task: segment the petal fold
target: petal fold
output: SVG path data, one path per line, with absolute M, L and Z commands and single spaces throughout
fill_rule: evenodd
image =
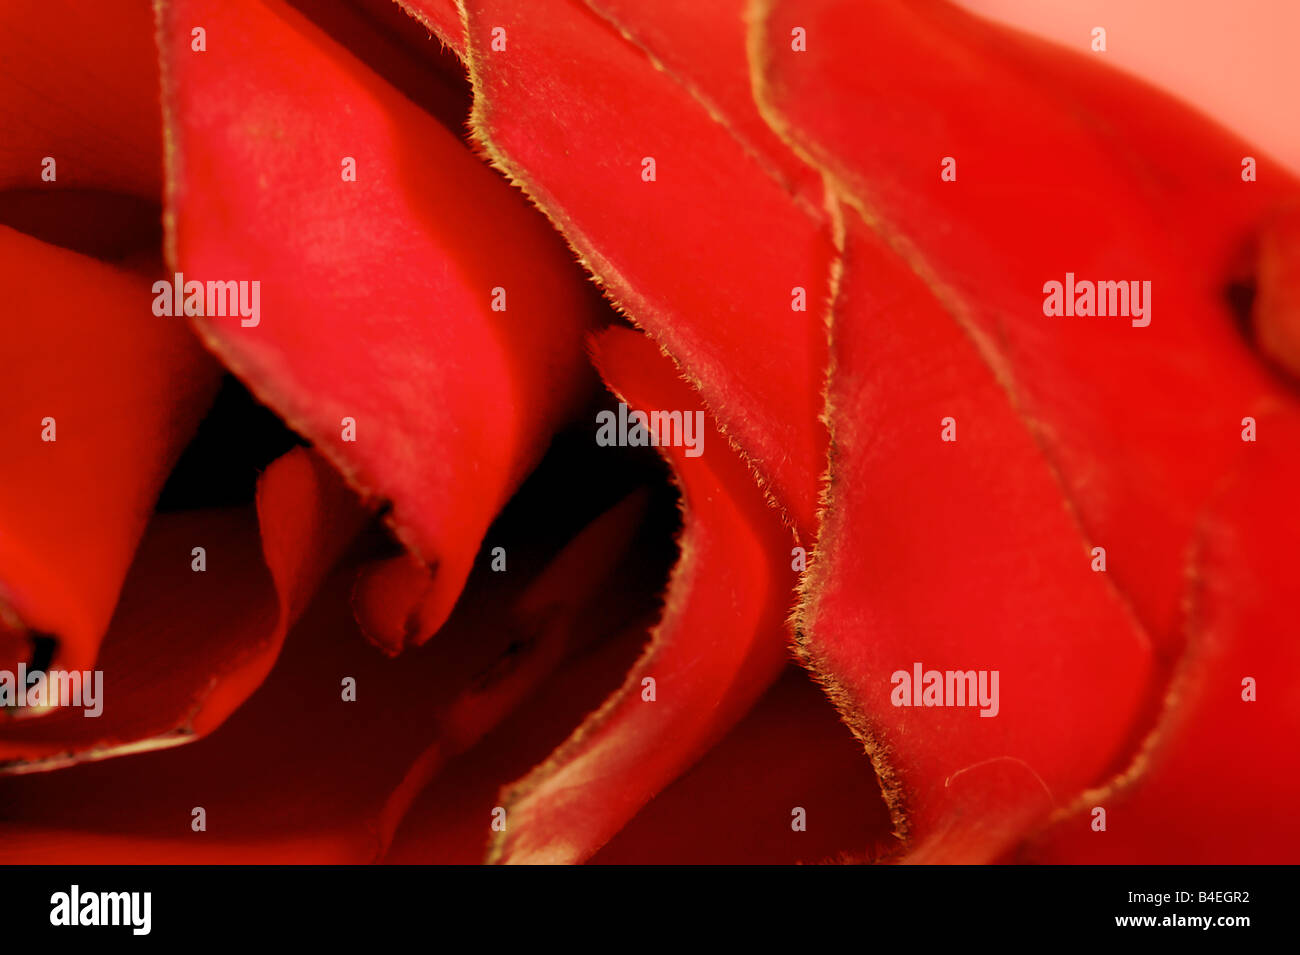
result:
M 209 347 L 295 430 L 307 437 L 364 495 L 392 505 L 387 518 L 401 542 L 432 572 L 431 592 L 413 640 L 423 640 L 445 620 L 468 575 L 484 531 L 544 450 L 552 434 L 593 384 L 583 357 L 583 336 L 600 314 L 598 301 L 547 224 L 449 131 L 403 97 L 300 14 L 277 1 L 233 5 L 205 0 L 177 0 L 159 5 L 166 126 L 169 139 L 169 256 L 188 281 L 221 282 L 259 283 L 259 314 L 206 314 L 191 321 Z M 189 25 L 202 22 L 210 39 L 205 53 L 191 51 Z
M 320 582 L 370 516 L 329 465 L 313 453 L 299 448 L 272 463 L 259 481 L 256 508 L 203 510 L 156 515 L 135 559 L 95 668 L 102 673 L 101 714 L 87 719 L 80 708 L 54 710 L 42 718 L 14 721 L 0 727 L 0 771 L 25 773 L 188 743 L 213 731 L 261 685 L 277 658 L 287 630 L 298 619 Z M 202 548 L 203 571 L 195 571 L 195 548 Z
M 30 661 L 32 637 L 54 639 L 53 666 L 81 670 L 93 665 L 134 553 L 165 479 L 216 392 L 220 370 L 179 321 L 151 314 L 149 284 L 133 274 L 0 226 L 0 279 L 8 297 L 2 349 L 4 371 L 0 379 L 0 454 L 0 632 L 5 653 L 0 668 L 11 670 L 21 660 Z
M 826 353 L 824 318 L 835 255 L 822 210 L 791 191 L 777 170 L 790 159 L 765 159 L 765 147 L 745 147 L 732 127 L 615 28 L 579 2 L 548 0 L 525 7 L 507 0 L 467 0 L 468 60 L 474 90 L 473 131 L 490 156 L 551 218 L 616 305 L 669 353 L 799 532 L 809 539 L 815 534 L 817 498 L 825 462 L 826 434 L 820 422 Z M 727 49 L 743 50 L 743 23 L 720 17 Z M 717 99 L 738 99 L 734 82 Z M 599 77 L 600 95 L 593 95 L 593 77 Z
M 470 583 L 472 596 L 434 640 L 396 660 L 386 657 L 362 639 L 348 610 L 348 567 L 330 577 L 290 635 L 263 686 L 211 734 L 185 747 L 0 779 L 0 863 L 297 863 L 360 863 L 380 859 L 417 795 L 451 760 L 468 750 L 542 685 L 569 650 L 582 644 L 586 617 L 607 577 L 627 568 L 623 559 L 640 511 L 632 498 L 595 521 L 537 576 L 483 573 Z M 197 829 L 200 808 L 206 828 Z
M 536 769 L 501 794 L 510 827 L 496 836 L 489 860 L 504 863 L 572 863 L 586 860 L 634 816 L 649 799 L 675 779 L 738 721 L 779 673 L 787 658 L 785 619 L 792 599 L 791 537 L 753 483 L 744 462 L 714 427 L 707 427 L 697 456 L 676 445 L 660 449 L 673 467 L 682 493 L 684 526 L 679 543 L 681 557 L 671 576 L 662 616 L 644 652 L 618 690 Z M 607 330 L 592 344 L 595 362 L 609 384 L 633 410 L 682 412 L 707 420 L 695 394 L 650 339 L 632 330 Z

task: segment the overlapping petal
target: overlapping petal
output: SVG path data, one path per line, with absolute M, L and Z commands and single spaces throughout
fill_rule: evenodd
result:
M 152 315 L 148 282 L 130 273 L 0 226 L 0 281 L 6 290 L 6 319 L 3 331 L 0 438 L 5 457 L 0 469 L 0 669 L 14 670 L 18 662 L 39 662 L 69 669 L 91 668 L 154 501 L 172 466 L 215 393 L 220 371 L 179 321 Z M 32 638 L 54 641 L 45 651 L 33 650 Z
M 1118 766 L 1152 680 L 1151 649 L 1141 628 L 1107 578 L 1090 570 L 1087 543 L 1049 468 L 993 373 L 923 283 L 850 210 L 846 216 L 845 261 L 833 326 L 834 375 L 831 385 L 833 463 L 823 528 L 800 614 L 801 652 L 872 754 L 907 852 L 917 861 L 986 861 L 1010 847 L 1023 832 Z M 920 670 L 998 673 L 997 706 L 977 705 L 973 684 L 956 707 L 921 706 Z M 956 421 L 956 441 L 942 441 L 945 419 Z M 899 670 L 908 676 L 906 698 L 899 704 Z
M 1081 783 L 1110 765 L 1128 775 L 1191 634 L 1180 614 L 1199 522 L 1235 466 L 1247 420 L 1293 402 L 1292 394 L 1239 332 L 1230 292 L 1255 285 L 1255 247 L 1297 189 L 1283 171 L 1259 156 L 1259 181 L 1241 175 L 1249 149 L 1164 95 L 1061 50 L 990 25 L 939 2 L 789 3 L 755 3 L 752 51 L 759 102 L 776 129 L 828 174 L 847 205 L 845 276 L 835 315 L 832 426 L 836 456 L 828 522 L 805 618 L 808 652 L 876 752 L 916 859 L 987 859 L 1053 810 L 1068 811 Z M 940 668 L 1001 668 L 1004 703 L 996 720 L 959 722 L 971 713 L 891 707 L 888 676 L 915 660 Z M 1105 318 L 1049 316 L 1044 299 L 1050 281 L 1070 281 L 1147 282 L 1146 302 Z M 1260 297 L 1253 318 L 1259 328 L 1292 322 L 1291 312 Z M 792 28 L 807 30 L 807 51 L 791 49 Z M 951 416 L 957 440 L 940 443 L 940 424 Z M 874 69 L 861 69 L 861 49 L 875 50 Z M 970 798 L 985 820 L 972 833 Z M 1277 292 L 1278 280 L 1263 267 L 1260 282 Z M 1147 684 L 1148 637 L 1157 652 Z M 878 546 L 855 546 L 870 527 Z M 850 105 L 867 121 L 844 122 Z M 896 506 L 916 494 L 904 520 Z M 891 572 L 908 582 L 890 590 Z
M 1237 281 L 1254 285 L 1257 235 L 1300 191 L 1287 172 L 1260 155 L 1258 181 L 1244 182 L 1242 159 L 1255 151 L 1161 92 L 1071 52 L 982 21 L 939 0 L 789 3 L 759 3 L 755 43 L 760 95 L 777 127 L 835 178 L 845 196 L 928 284 L 952 316 L 953 330 L 974 340 L 1043 451 L 1093 543 L 1107 548 L 1109 572 L 1166 656 L 1176 655 L 1182 643 L 1177 620 L 1183 588 L 1181 573 L 1195 517 L 1224 472 L 1223 460 L 1240 441 L 1241 418 L 1288 394 L 1239 332 L 1228 292 Z M 1067 273 L 1082 281 L 1151 282 L 1147 316 L 1049 317 L 1044 314 L 1045 282 L 1065 282 Z M 797 23 L 815 37 L 804 54 L 791 52 L 788 32 Z M 861 69 L 861 48 L 874 48 L 873 69 Z M 945 156 L 955 160 L 955 182 L 942 177 Z M 865 121 L 845 122 L 854 109 Z
M 619 686 L 643 649 L 652 621 L 637 621 L 617 631 L 618 618 L 588 617 L 581 626 L 588 645 L 577 645 L 566 659 L 511 716 L 483 739 L 482 743 L 448 765 L 416 799 L 397 832 L 384 862 L 396 864 L 481 864 L 487 857 L 496 832 L 511 825 L 510 814 L 500 815 L 502 781 L 521 778 L 544 761 L 587 716 L 598 709 L 612 688 Z M 624 579 L 611 582 L 613 590 L 644 585 L 645 580 Z
M 1284 864 L 1294 861 L 1300 830 L 1293 808 L 1300 793 L 1300 774 L 1290 756 L 1300 735 L 1300 648 L 1288 632 L 1288 617 L 1277 610 L 1293 601 L 1295 587 L 1289 559 L 1300 536 L 1300 514 L 1292 502 L 1300 474 L 1295 449 L 1300 446 L 1300 416 L 1293 410 L 1261 418 L 1273 441 L 1241 449 L 1231 465 L 1233 471 L 1202 516 L 1187 570 L 1189 648 L 1171 684 L 1162 714 L 1128 771 L 1080 799 L 1012 858 L 1021 861 L 1080 864 Z M 1099 808 L 1105 811 L 1104 828 L 1097 828 Z
M 553 220 L 616 304 L 670 353 L 726 433 L 740 448 L 795 526 L 809 540 L 815 534 L 817 495 L 825 461 L 826 433 L 819 420 L 826 353 L 824 315 L 835 254 L 819 208 L 791 189 L 777 170 L 788 167 L 789 158 L 768 159 L 758 141 L 744 142 L 687 87 L 580 2 L 553 0 L 525 7 L 507 0 L 469 0 L 464 6 L 468 31 L 468 58 L 474 90 L 473 130 L 492 158 Z M 719 41 L 743 49 L 742 24 L 737 18 Z M 600 77 L 601 95 L 592 96 L 592 76 Z
M 153 26 L 144 6 L 72 12 L 64 3 L 7 7 L 0 119 L 18 134 L 0 148 L 0 220 L 33 235 L 0 228 L 0 278 L 17 291 L 0 391 L 0 670 L 22 661 L 104 670 L 109 708 L 0 723 L 0 861 L 698 862 L 1285 861 L 1300 839 L 1289 819 L 1300 781 L 1277 752 L 1300 734 L 1300 663 L 1286 638 L 1300 406 L 1300 184 L 1284 169 L 1157 90 L 935 0 L 544 0 L 158 1 Z M 704 456 L 662 447 L 682 496 L 680 556 L 656 613 L 661 568 L 642 550 L 642 494 L 623 500 L 568 543 L 530 523 L 531 552 L 491 522 L 596 390 L 584 344 L 612 392 L 634 407 L 704 415 Z M 260 480 L 256 507 L 149 515 L 157 492 L 212 396 L 218 369 L 190 332 L 316 450 L 285 454 Z M 200 284 L 200 311 L 164 316 L 148 287 L 160 161 L 155 26 L 161 59 L 168 270 Z M 920 669 L 997 675 L 993 700 L 934 706 L 896 685 Z M 1052 281 L 1092 281 L 1121 315 L 1050 315 L 1044 300 Z M 356 550 L 339 558 L 377 510 L 404 547 Z M 609 318 L 570 250 L 634 325 L 588 336 Z M 787 662 L 793 604 L 796 650 L 825 695 Z M 811 573 L 796 579 L 798 545 L 816 542 Z M 511 570 L 478 557 L 506 541 Z M 45 155 L 58 158 L 58 182 L 38 181 Z
M 590 861 L 594 864 L 781 864 L 870 861 L 893 850 L 891 819 L 876 777 L 857 742 L 838 719 L 807 675 L 792 664 L 742 721 L 698 763 L 648 805 Z
M 0 770 L 25 773 L 191 742 L 215 729 L 260 686 L 275 662 L 288 629 L 301 614 L 320 582 L 370 516 L 327 463 L 301 448 L 274 462 L 259 482 L 256 508 L 195 511 L 156 515 L 134 561 L 94 670 L 103 675 L 94 717 L 85 716 L 82 708 L 59 708 L 38 719 L 15 720 L 0 728 Z
M 495 838 L 491 859 L 507 863 L 576 862 L 589 858 L 651 798 L 684 771 L 739 720 L 779 672 L 787 657 L 785 618 L 790 607 L 792 584 L 790 535 L 763 498 L 741 458 L 717 430 L 708 427 L 696 456 L 680 445 L 660 447 L 674 469 L 683 496 L 684 526 L 679 543 L 681 556 L 670 581 L 662 617 L 643 655 L 631 669 L 622 686 L 543 763 L 502 794 L 510 826 Z M 627 329 L 609 329 L 593 343 L 594 359 L 609 385 L 633 409 L 703 414 L 696 395 L 649 338 Z
M 335 576 L 290 635 L 268 680 L 218 730 L 190 745 L 171 750 L 73 766 L 56 773 L 36 773 L 0 779 L 0 860 L 91 863 L 362 862 L 380 858 L 414 797 L 447 762 L 470 747 L 540 686 L 569 650 L 583 643 L 585 613 L 598 599 L 605 575 L 589 573 L 592 566 L 616 574 L 640 513 L 635 498 L 607 513 L 586 529 L 537 577 L 487 573 L 471 584 L 469 600 L 430 644 L 396 659 L 385 656 L 361 638 L 347 606 L 347 569 Z M 200 807 L 205 828 L 195 828 Z
M 413 16 L 443 43 L 455 51 L 462 60 L 466 59 L 467 53 L 463 21 L 457 0 L 398 0 L 400 6 Z
M 297 12 L 278 2 L 230 4 L 183 0 L 159 7 L 169 151 L 168 175 L 171 260 L 189 279 L 261 282 L 259 319 L 205 315 L 192 322 L 212 350 L 295 429 L 306 436 L 363 492 L 391 505 L 390 523 L 402 541 L 434 574 L 402 631 L 375 635 L 392 650 L 431 634 L 445 618 L 466 580 L 485 528 L 542 452 L 555 428 L 588 386 L 581 341 L 594 319 L 593 296 L 573 271 L 562 243 L 503 181 L 468 152 L 456 136 L 411 104 Z M 192 50 L 191 31 L 207 30 L 206 52 Z

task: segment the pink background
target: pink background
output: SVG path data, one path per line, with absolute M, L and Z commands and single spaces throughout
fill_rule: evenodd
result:
M 1139 75 L 1181 97 L 1300 174 L 1300 0 L 955 0 L 959 6 L 1105 59 L 1109 64 Z M 1107 30 L 1107 53 L 1091 53 L 1091 31 L 1097 25 Z

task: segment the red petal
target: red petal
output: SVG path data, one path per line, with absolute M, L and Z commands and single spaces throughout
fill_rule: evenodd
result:
M 1189 573 L 1192 589 L 1189 616 L 1190 648 L 1171 687 L 1164 714 L 1127 774 L 1101 791 L 1085 794 L 1058 825 L 1028 849 L 1034 861 L 1118 864 L 1291 864 L 1300 852 L 1300 821 L 1294 809 L 1300 799 L 1300 772 L 1293 757 L 1300 735 L 1300 645 L 1292 635 L 1291 615 L 1279 615 L 1277 608 L 1294 606 L 1295 585 L 1292 558 L 1300 532 L 1300 512 L 1293 503 L 1300 472 L 1294 449 L 1300 445 L 1300 414 L 1261 417 L 1261 441 L 1243 447 L 1234 458 L 1238 473 L 1224 487 L 1199 524 L 1200 532 Z M 1094 831 L 1094 807 L 1106 809 L 1106 831 Z M 1246 701 L 1245 678 L 1254 681 L 1253 701 Z
M 881 795 L 879 781 L 862 756 L 862 749 L 802 670 L 791 666 L 737 727 L 686 774 L 658 796 L 591 861 L 597 864 L 780 864 L 873 858 L 887 843 L 891 819 Z M 802 809 L 804 829 L 795 829 L 795 809 Z
M 148 0 L 132 0 L 111 4 L 85 4 L 69 0 L 11 0 L 0 7 L 0 34 L 5 40 L 4 59 L 0 66 L 0 126 L 6 133 L 0 144 L 0 189 L 29 187 L 42 189 L 93 188 L 127 192 L 155 199 L 160 195 L 162 141 L 158 97 L 158 72 L 151 7 Z M 44 158 L 54 158 L 55 181 L 42 180 Z
M 751 153 L 789 192 L 798 194 L 801 202 L 820 207 L 823 194 L 821 174 L 800 160 L 762 118 L 753 97 L 747 53 L 745 28 L 747 0 L 715 0 L 706 4 L 688 0 L 658 0 L 653 5 L 633 0 L 585 0 L 589 5 L 656 61 Z
M 602 20 L 576 3 L 554 2 L 524 8 L 509 0 L 472 0 L 466 3 L 471 77 L 475 88 L 474 129 L 490 154 L 552 218 L 618 305 L 665 347 L 695 386 L 727 434 L 736 441 L 804 535 L 813 534 L 819 481 L 825 462 L 825 432 L 818 422 L 825 363 L 823 315 L 834 252 L 818 210 L 795 200 L 772 171 L 778 166 L 748 149 L 685 88 Z M 795 287 L 806 291 L 807 312 L 791 311 Z M 645 158 L 656 160 L 656 182 L 642 181 Z M 505 30 L 505 51 L 493 50 L 493 29 Z M 743 42 L 739 20 L 730 26 L 735 48 Z M 599 77 L 599 95 L 593 95 L 593 77 Z
M 215 392 L 219 371 L 179 321 L 151 315 L 149 285 L 133 275 L 0 226 L 0 282 L 6 290 L 9 320 L 3 325 L 5 368 L 0 383 L 4 412 L 0 417 L 0 445 L 5 461 L 0 489 L 0 634 L 7 633 L 0 669 L 11 669 L 30 652 L 24 631 L 56 637 L 55 667 L 80 670 L 92 666 L 136 547 L 163 481 Z
M 627 568 L 619 559 L 639 512 L 631 500 L 603 516 L 577 538 L 536 578 L 490 573 L 471 585 L 470 599 L 431 643 L 396 660 L 383 657 L 359 637 L 347 608 L 346 572 L 336 576 L 290 635 L 273 672 L 262 687 L 212 735 L 179 749 L 0 779 L 0 862 L 6 863 L 357 862 L 379 858 L 415 796 L 445 762 L 468 748 L 540 686 L 578 635 L 605 579 L 590 568 L 606 568 L 611 575 Z M 207 814 L 207 832 L 191 830 L 191 809 L 202 806 Z M 343 680 L 355 679 L 355 701 L 343 699 Z
M 163 58 L 168 77 L 164 98 L 175 147 L 169 171 L 175 260 L 191 279 L 261 281 L 261 324 L 243 328 L 239 318 L 205 317 L 194 323 L 211 348 L 296 430 L 308 437 L 360 490 L 392 503 L 391 524 L 412 552 L 437 572 L 421 638 L 444 619 L 463 586 L 484 531 L 586 386 L 581 339 L 593 316 L 592 297 L 546 223 L 446 130 L 414 107 L 298 14 L 279 3 L 234 6 L 209 0 L 181 0 L 162 9 Z M 190 51 L 190 26 L 202 23 L 209 33 L 206 53 Z M 342 158 L 356 159 L 357 182 L 342 181 Z M 495 288 L 506 289 L 506 311 L 492 310 Z M 343 418 L 355 419 L 355 440 L 345 439 Z
M 846 224 L 845 269 L 834 316 L 833 464 L 822 531 L 802 614 L 804 654 L 871 753 L 909 850 L 915 860 L 969 862 L 990 859 L 1046 814 L 1117 768 L 1152 673 L 1147 640 L 1104 575 L 1091 572 L 1085 543 L 1038 448 L 973 344 L 961 334 L 922 283 L 850 211 Z M 892 705 L 893 673 L 911 673 L 918 662 L 925 670 L 998 671 L 999 712 L 989 719 L 972 707 L 936 708 Z M 956 419 L 957 441 L 941 441 L 941 420 Z
M 0 766 L 11 773 L 53 768 L 67 763 L 177 745 L 207 734 L 228 717 L 263 681 L 279 653 L 287 629 L 300 614 L 322 578 L 368 516 L 327 463 L 299 449 L 274 462 L 260 479 L 257 510 L 188 512 L 157 515 L 137 555 L 95 668 L 103 672 L 103 711 L 99 717 L 86 718 L 80 709 L 55 710 L 43 718 L 11 722 L 0 733 Z M 191 551 L 202 545 L 208 570 L 193 572 Z M 195 620 L 202 620 L 201 633 L 195 633 Z
M 540 766 L 502 794 L 510 825 L 494 845 L 493 858 L 506 863 L 583 861 L 605 843 L 654 795 L 697 759 L 741 717 L 776 676 L 786 658 L 784 621 L 791 600 L 790 538 L 751 480 L 745 464 L 717 431 L 709 428 L 699 456 L 689 457 L 681 446 L 662 449 L 681 482 L 685 520 L 680 546 L 682 555 L 670 582 L 664 613 L 648 647 L 619 690 Z M 594 359 L 608 382 L 633 409 L 698 411 L 700 401 L 648 338 L 626 329 L 610 329 L 593 343 Z M 643 698 L 645 679 L 655 681 L 654 702 Z
M 1256 330 L 1262 351 L 1295 378 L 1300 381 L 1300 206 L 1284 210 L 1262 230 L 1259 244 L 1257 269 L 1258 287 L 1254 310 Z
M 598 708 L 612 686 L 619 685 L 645 643 L 647 625 L 634 625 L 567 660 L 539 689 L 538 693 L 472 750 L 445 769 L 417 799 L 402 824 L 384 861 L 396 864 L 480 864 L 487 855 L 502 781 L 521 777 L 545 759 L 585 717 Z
M 459 51 L 448 48 L 448 39 L 430 34 L 430 24 L 423 22 L 402 4 L 391 0 L 350 0 L 345 5 L 333 0 L 286 0 L 291 5 L 406 97 L 449 129 L 461 133 L 467 125 L 471 96 L 467 74 Z M 458 36 L 462 34 L 454 3 L 447 0 Z
M 415 18 L 446 45 L 452 48 L 463 61 L 467 58 L 464 26 L 457 3 L 452 0 L 397 0 L 398 4 Z
M 875 561 L 829 549 L 828 594 L 817 609 L 813 652 L 846 685 L 847 701 L 889 728 L 908 721 L 885 707 L 885 674 L 918 658 L 938 668 L 978 666 L 857 646 L 852 631 L 885 612 L 905 632 L 949 628 L 952 655 L 989 657 L 1005 679 L 1044 693 L 1045 681 L 1065 680 L 1066 698 L 1044 700 L 1036 740 L 1027 725 L 967 731 L 983 738 L 960 758 L 986 768 L 1022 758 L 1044 782 L 1059 810 L 1072 803 L 1077 787 L 1143 737 L 1156 705 L 1133 706 L 1145 669 L 1142 639 L 1120 608 L 1128 603 L 1161 654 L 1153 687 L 1161 687 L 1188 637 L 1179 614 L 1196 523 L 1229 471 L 1225 463 L 1239 450 L 1240 419 L 1295 402 L 1237 331 L 1228 298 L 1237 262 L 1297 184 L 1263 159 L 1258 182 L 1243 182 L 1241 161 L 1251 150 L 1160 93 L 1063 51 L 971 18 L 943 3 L 768 2 L 756 31 L 757 94 L 773 124 L 824 168 L 878 238 L 850 215 L 849 244 L 865 261 L 846 269 L 848 319 L 836 316 L 837 359 L 845 381 L 832 431 L 861 446 L 845 453 L 839 538 L 869 527 L 873 501 L 853 499 L 854 475 L 887 452 L 944 468 L 919 520 L 935 523 L 928 543 L 979 554 L 974 570 L 899 551 L 889 557 L 910 582 L 924 566 L 941 609 L 908 606 L 904 589 L 874 601 L 851 593 L 859 579 L 885 591 Z M 1150 280 L 1155 304 L 1149 327 L 1132 327 L 1130 318 L 1047 317 L 1044 281 L 1065 279 L 1067 271 L 1087 280 Z M 954 819 L 944 760 L 912 732 L 891 756 L 915 776 L 922 840 Z M 1037 816 L 1025 795 L 976 798 L 997 814 L 976 843 L 946 836 L 954 856 L 985 857 Z M 1104 546 L 1117 594 L 1083 581 L 1092 545 Z M 933 431 L 941 415 L 955 415 L 963 437 L 943 451 Z M 904 452 L 885 437 L 919 409 L 926 411 Z M 867 392 L 878 389 L 870 441 L 856 438 Z M 808 31 L 807 52 L 792 51 L 788 33 L 796 25 Z M 944 493 L 979 502 L 976 514 L 941 498 Z M 940 177 L 944 156 L 957 160 L 956 181 Z M 874 296 L 870 284 L 895 284 L 891 300 Z M 972 473 L 948 485 L 960 456 Z M 1100 718 L 1089 711 L 1088 697 L 1107 701 Z M 885 461 L 863 480 L 889 480 Z M 860 68 L 864 48 L 874 50 L 873 69 Z M 894 315 L 898 329 L 867 328 Z M 1113 675 L 1089 658 L 1096 652 L 1109 661 Z M 912 274 L 894 279 L 900 261 Z M 1050 632 L 1052 648 L 1034 648 Z M 881 339 L 908 344 L 894 352 Z
M 1107 547 L 1109 572 L 1163 652 L 1171 658 L 1185 642 L 1178 628 L 1184 560 L 1196 516 L 1224 473 L 1222 461 L 1238 441 L 1238 421 L 1264 401 L 1291 400 L 1238 333 L 1227 293 L 1238 257 L 1284 197 L 1300 195 L 1300 184 L 1262 156 L 1258 182 L 1243 182 L 1241 159 L 1255 152 L 1166 95 L 1091 59 L 980 20 L 945 3 L 880 0 L 774 0 L 757 30 L 759 93 L 777 125 L 821 163 L 866 217 L 926 280 L 953 316 L 955 334 L 969 334 L 1000 378 L 1060 480 L 1092 543 Z M 1150 280 L 1154 312 L 1149 327 L 1133 328 L 1128 318 L 1046 317 L 1044 283 L 1064 280 L 1068 271 L 1087 281 Z M 808 51 L 792 52 L 789 31 L 796 24 L 808 30 Z M 957 181 L 940 179 L 943 156 L 957 161 Z M 872 69 L 862 69 L 862 49 L 873 50 Z

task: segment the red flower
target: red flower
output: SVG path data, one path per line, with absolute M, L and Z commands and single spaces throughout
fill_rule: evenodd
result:
M 119 14 L 44 2 L 9 6 L 3 91 L 17 148 L 0 155 L 0 266 L 9 295 L 0 430 L 0 701 L 6 673 L 36 673 L 53 696 L 77 673 L 83 707 L 25 695 L 0 724 L 0 860 L 14 861 L 781 862 L 830 860 L 1223 862 L 1292 860 L 1300 837 L 1289 808 L 1300 782 L 1275 756 L 1300 737 L 1299 660 L 1285 629 L 1300 452 L 1297 182 L 1282 168 L 1153 87 L 931 0 L 670 0 L 356 2 L 173 0 Z

